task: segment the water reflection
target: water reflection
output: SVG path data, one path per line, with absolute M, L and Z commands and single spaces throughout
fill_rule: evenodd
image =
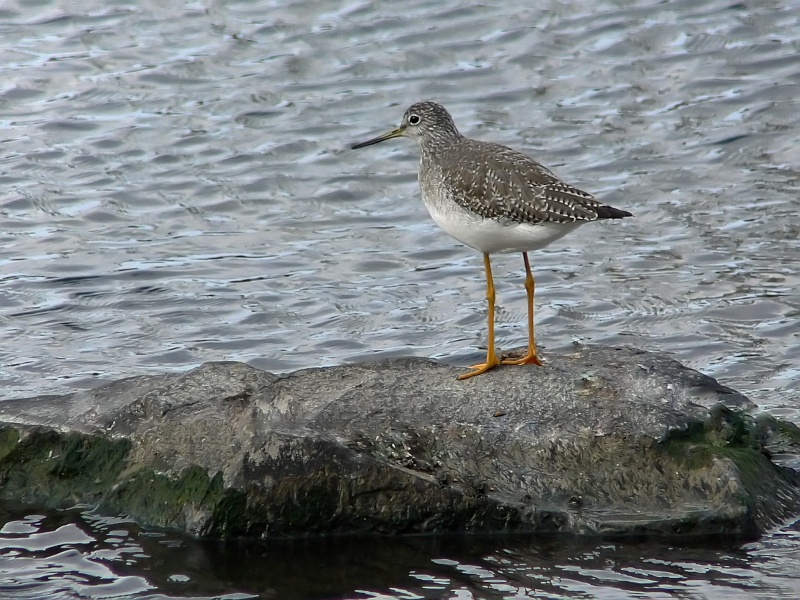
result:
M 159 534 L 143 532 L 129 520 L 95 515 L 90 512 L 67 511 L 62 513 L 30 514 L 22 509 L 3 506 L 0 513 L 5 524 L 0 531 L 0 594 L 4 598 L 160 598 L 211 597 L 222 586 L 212 578 L 198 583 L 203 588 L 202 596 L 196 595 L 198 582 L 180 570 L 191 572 L 193 543 Z M 236 600 L 255 596 L 238 592 L 214 597 Z
M 7 598 L 55 597 L 88 598 L 280 598 L 284 600 L 386 598 L 674 598 L 796 598 L 796 565 L 799 555 L 800 524 L 788 525 L 754 543 L 723 537 L 673 542 L 655 539 L 583 539 L 548 536 L 465 536 L 372 538 L 338 537 L 266 542 L 251 541 L 205 542 L 170 534 L 143 531 L 130 521 L 77 511 L 37 514 L 6 507 L 2 515 L 5 525 L 0 531 L 0 562 L 5 573 L 0 591 Z

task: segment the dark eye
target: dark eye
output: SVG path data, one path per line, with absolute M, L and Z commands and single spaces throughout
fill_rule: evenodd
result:
M 411 114 L 413 115 L 410 115 L 408 120 L 411 125 L 415 125 L 419 124 L 420 120 L 421 120 L 419 116 L 415 114 Z

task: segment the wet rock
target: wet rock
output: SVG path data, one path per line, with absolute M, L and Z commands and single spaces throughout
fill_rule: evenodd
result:
M 208 363 L 184 374 L 127 378 L 88 392 L 0 402 L 0 497 L 49 507 L 93 504 L 103 511 L 129 514 L 145 525 L 172 528 L 203 536 L 284 536 L 330 532 L 560 531 L 578 534 L 755 534 L 799 512 L 800 480 L 794 471 L 769 460 L 774 448 L 790 457 L 800 445 L 800 432 L 791 424 L 749 414 L 753 406 L 743 395 L 663 355 L 624 348 L 582 347 L 569 356 L 550 356 L 547 366 L 503 367 L 483 376 L 457 382 L 459 369 L 423 359 L 403 359 L 307 370 L 278 376 L 235 362 Z

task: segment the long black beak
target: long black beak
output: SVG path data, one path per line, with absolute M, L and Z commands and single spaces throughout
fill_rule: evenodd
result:
M 390 139 L 404 136 L 404 128 L 397 128 L 387 133 L 372 139 L 359 143 L 353 144 L 350 149 L 357 149 L 372 145 L 377 144 Z

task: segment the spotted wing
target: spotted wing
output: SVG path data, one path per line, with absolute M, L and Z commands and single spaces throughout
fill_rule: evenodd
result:
M 598 218 L 597 208 L 603 206 L 593 196 L 561 181 L 549 170 L 534 160 L 505 146 L 470 140 L 468 152 L 454 148 L 457 159 L 442 161 L 444 180 L 453 182 L 453 199 L 463 207 L 485 217 L 529 223 L 590 221 Z

